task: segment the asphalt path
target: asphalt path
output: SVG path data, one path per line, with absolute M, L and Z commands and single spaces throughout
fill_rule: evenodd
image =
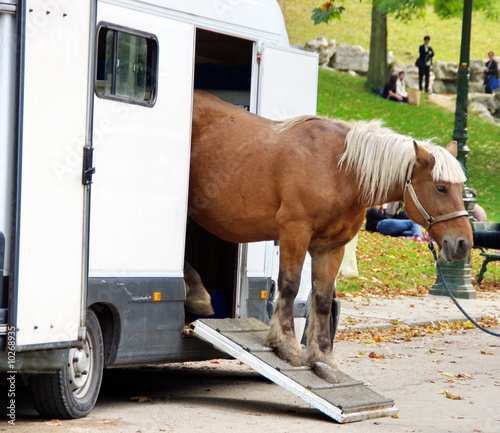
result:
M 16 426 L 10 426 L 5 418 L 0 424 L 0 430 L 33 433 L 55 432 L 74 433 L 102 432 L 117 433 L 195 432 L 212 433 L 235 431 L 242 433 L 271 432 L 276 433 L 371 432 L 453 432 L 500 433 L 500 339 L 475 329 L 443 334 L 427 334 L 420 337 L 375 343 L 346 341 L 336 342 L 335 349 L 343 371 L 355 378 L 367 382 L 380 394 L 394 399 L 400 412 L 398 417 L 373 419 L 341 425 L 336 423 L 298 398 L 254 372 L 236 360 L 219 360 L 195 363 L 173 364 L 148 368 L 105 371 L 103 386 L 95 409 L 84 419 L 64 421 L 40 419 L 33 407 L 27 393 L 18 380 L 16 407 Z M 0 389 L 0 395 L 4 398 L 7 391 L 4 384 Z M 495 327 L 493 331 L 500 332 L 500 327 Z M 2 399 L 2 408 L 6 407 Z

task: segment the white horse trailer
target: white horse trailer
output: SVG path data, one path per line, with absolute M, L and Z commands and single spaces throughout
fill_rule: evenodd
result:
M 274 0 L 4 0 L 0 1 L 0 367 L 3 372 L 28 373 L 36 407 L 44 417 L 65 418 L 85 416 L 92 408 L 98 395 L 103 368 L 203 359 L 221 355 L 211 346 L 198 339 L 181 337 L 185 323 L 193 319 L 184 309 L 183 261 L 185 257 L 200 273 L 212 297 L 217 318 L 268 318 L 276 250 L 272 242 L 240 246 L 221 241 L 187 220 L 187 202 L 193 89 L 202 89 L 263 116 L 276 119 L 315 113 L 317 85 L 317 56 L 290 48 L 281 11 Z M 296 316 L 305 316 L 305 298 L 297 302 Z M 227 181 L 227 173 L 214 173 L 213 184 Z

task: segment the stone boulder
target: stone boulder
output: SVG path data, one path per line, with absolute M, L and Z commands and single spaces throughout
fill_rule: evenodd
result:
M 435 80 L 447 80 L 451 81 L 453 80 L 457 80 L 458 65 L 456 63 L 448 62 L 437 61 L 433 63 L 431 68 L 435 75 Z
M 480 82 L 482 86 L 482 84 L 484 79 L 484 73 L 485 65 L 486 61 L 481 59 L 472 59 L 469 64 L 470 74 L 470 82 Z M 499 60 L 500 62 L 500 59 L 497 59 L 497 64 Z
M 303 47 L 304 50 L 313 52 L 317 52 L 319 55 L 319 64 L 322 68 L 328 66 L 330 62 L 336 51 L 336 41 L 331 39 L 329 40 L 322 36 L 314 40 L 308 41 Z
M 337 46 L 337 49 L 330 65 L 335 69 L 341 71 L 348 71 L 350 70 L 363 75 L 368 72 L 369 55 L 369 51 L 364 49 L 360 46 L 356 45 L 352 46 L 350 45 L 342 44 Z
M 476 114 L 480 117 L 491 122 L 496 122 L 495 119 L 487 107 L 482 104 L 478 102 L 471 102 L 473 103 L 469 103 L 468 108 L 471 113 L 475 113 Z
M 484 106 L 489 110 L 497 110 L 498 106 L 495 98 L 496 94 L 476 93 L 468 93 L 468 104 L 478 103 Z

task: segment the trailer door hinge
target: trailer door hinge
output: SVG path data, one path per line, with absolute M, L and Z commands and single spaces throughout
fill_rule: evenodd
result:
M 92 176 L 96 171 L 93 165 L 93 152 L 94 148 L 92 147 L 85 146 L 83 150 L 83 164 L 82 183 L 85 185 L 90 185 L 92 182 Z

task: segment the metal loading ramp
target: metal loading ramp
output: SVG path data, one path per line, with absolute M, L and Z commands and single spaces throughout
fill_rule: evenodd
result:
M 258 320 L 251 318 L 249 319 L 199 319 L 191 325 L 194 334 L 203 340 L 212 344 L 219 350 L 226 353 L 243 362 L 259 373 L 280 386 L 293 393 L 337 422 L 342 423 L 395 415 L 398 411 L 393 400 L 384 397 L 359 381 L 339 371 L 340 383 L 332 384 L 318 377 L 310 367 L 294 367 L 277 357 L 272 350 L 264 345 L 264 339 L 269 326 Z

